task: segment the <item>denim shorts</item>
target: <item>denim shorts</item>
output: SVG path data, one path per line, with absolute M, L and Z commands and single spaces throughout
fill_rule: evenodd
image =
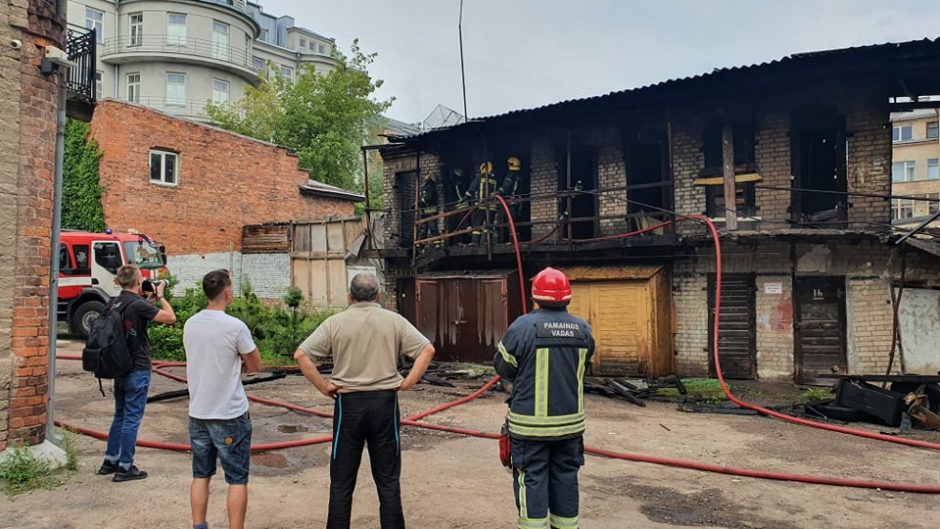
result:
M 203 420 L 190 417 L 189 424 L 190 439 L 192 447 L 192 469 L 194 478 L 209 478 L 216 473 L 216 460 L 220 459 L 226 482 L 230 485 L 239 485 L 248 483 L 252 426 L 248 412 L 238 418 L 226 420 Z

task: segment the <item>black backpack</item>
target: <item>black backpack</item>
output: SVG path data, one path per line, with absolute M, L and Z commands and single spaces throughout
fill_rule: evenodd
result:
M 132 372 L 134 364 L 134 360 L 128 344 L 123 315 L 124 310 L 130 303 L 126 304 L 120 301 L 114 301 L 108 305 L 104 314 L 93 321 L 91 327 L 82 356 L 83 369 L 93 373 L 99 380 L 99 390 L 104 395 L 101 379 L 112 379 L 124 377 Z

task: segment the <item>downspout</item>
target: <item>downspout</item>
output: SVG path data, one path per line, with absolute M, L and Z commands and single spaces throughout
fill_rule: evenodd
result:
M 59 254 L 62 193 L 66 115 L 66 82 L 69 73 L 69 69 L 61 69 L 58 78 L 58 98 L 56 118 L 56 125 L 53 211 L 50 257 L 49 308 L 48 360 L 47 375 L 48 401 L 46 408 L 46 420 L 45 439 L 56 444 L 61 444 L 63 438 L 55 432 L 56 341 L 57 336 Z M 67 13 L 67 0 L 58 0 L 59 13 Z

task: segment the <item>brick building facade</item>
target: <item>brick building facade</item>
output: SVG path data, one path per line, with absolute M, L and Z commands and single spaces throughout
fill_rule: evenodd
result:
M 4 124 L 0 139 L 0 222 L 4 227 L 0 240 L 0 451 L 21 440 L 32 446 L 43 441 L 48 400 L 48 308 L 52 212 L 53 200 L 57 96 L 59 85 L 56 75 L 45 76 L 39 72 L 45 45 L 64 49 L 64 20 L 56 10 L 56 3 L 36 0 L 0 3 L 0 121 Z
M 885 372 L 892 341 L 892 300 L 904 267 L 907 287 L 939 288 L 937 257 L 893 245 L 890 205 L 891 131 L 888 125 L 895 88 L 884 79 L 917 78 L 915 93 L 933 93 L 940 85 L 940 77 L 914 66 L 912 57 L 940 65 L 940 42 L 920 42 L 794 56 L 775 63 L 732 69 L 594 98 L 497 116 L 408 138 L 384 149 L 386 194 L 392 207 L 386 234 L 386 287 L 404 314 L 434 312 L 425 301 L 406 295 L 411 283 L 446 271 L 472 277 L 478 270 L 515 268 L 512 247 L 496 241 L 473 248 L 451 243 L 443 251 L 415 251 L 411 239 L 415 183 L 430 173 L 441 184 L 441 209 L 454 209 L 447 196 L 449 187 L 466 185 L 451 176 L 455 167 L 470 175 L 483 159 L 500 167 L 507 153 L 521 157 L 526 168 L 529 209 L 515 220 L 522 226 L 524 271 L 529 277 L 542 267 L 592 266 L 610 279 L 583 286 L 592 299 L 614 304 L 638 287 L 639 271 L 655 264 L 669 272 L 671 287 L 672 347 L 657 353 L 670 356 L 679 375 L 707 375 L 713 372 L 711 345 L 716 255 L 702 223 L 684 221 L 686 216 L 709 216 L 721 230 L 724 281 L 720 348 L 724 373 L 741 378 L 787 378 L 816 383 L 826 372 Z M 624 321 L 620 329 L 600 329 L 599 347 L 620 358 L 624 373 L 645 373 L 637 352 L 650 348 L 638 334 L 628 336 L 634 322 Z M 734 208 L 725 206 L 724 186 L 734 179 Z M 587 319 L 603 320 L 597 309 L 580 308 Z M 726 215 L 736 214 L 738 227 L 726 227 Z M 638 306 L 636 312 L 653 313 L 662 307 Z M 731 149 L 722 148 L 724 134 L 731 138 Z M 627 232 L 642 230 L 643 235 L 620 237 Z M 677 224 L 656 227 L 669 219 Z
M 354 213 L 354 203 L 363 200 L 361 196 L 310 180 L 310 175 L 298 167 L 298 159 L 282 147 L 124 102 L 106 100 L 98 104 L 92 122 L 91 136 L 103 152 L 99 171 L 101 184 L 104 189 L 102 200 L 106 224 L 116 231 L 135 229 L 152 237 L 166 245 L 170 270 L 186 287 L 193 286 L 209 269 L 229 268 L 237 278 L 247 278 L 277 299 L 290 284 L 289 267 L 277 274 L 271 272 L 271 262 L 249 257 L 245 263 L 240 252 L 242 227 L 251 224 L 349 216 Z M 266 284 L 269 278 L 280 280 L 275 284 Z

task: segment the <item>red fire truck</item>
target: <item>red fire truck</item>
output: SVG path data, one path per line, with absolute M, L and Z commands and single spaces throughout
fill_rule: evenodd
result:
M 121 288 L 114 283 L 118 268 L 125 264 L 135 264 L 140 267 L 144 278 L 155 278 L 162 272 L 166 272 L 166 259 L 165 248 L 145 235 L 133 232 L 127 233 L 112 233 L 110 229 L 103 233 L 63 230 L 58 251 L 60 272 L 58 278 L 58 320 L 68 322 L 70 333 L 80 337 L 86 337 L 94 320 L 103 312 L 108 301 L 120 293 Z

